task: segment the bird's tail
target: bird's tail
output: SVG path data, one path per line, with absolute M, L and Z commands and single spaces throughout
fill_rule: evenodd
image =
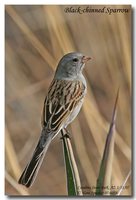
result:
M 48 148 L 51 142 L 52 138 L 50 135 L 51 134 L 44 134 L 44 131 L 42 131 L 42 133 L 38 143 L 33 154 L 32 158 L 29 163 L 28 163 L 21 176 L 18 182 L 18 183 L 27 186 L 25 187 L 30 187 L 33 183 L 35 179 L 41 165 Z

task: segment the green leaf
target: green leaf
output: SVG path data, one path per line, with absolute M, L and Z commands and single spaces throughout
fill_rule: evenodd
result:
M 68 196 L 76 196 L 77 194 L 75 181 L 75 177 L 74 177 L 71 164 L 71 160 L 69 155 L 69 151 L 67 141 L 67 139 L 64 135 L 63 130 L 60 132 L 62 133 L 63 149 L 65 161 L 66 176 L 67 178 L 67 186 Z
M 110 195 L 110 187 L 111 181 L 112 169 L 112 165 L 114 152 L 114 148 L 115 128 L 115 123 L 117 111 L 117 105 L 119 93 L 119 90 L 118 90 L 114 107 L 113 111 L 112 118 L 108 134 L 106 140 L 103 156 L 100 167 L 98 179 L 97 180 L 96 193 L 97 197 L 99 195 Z

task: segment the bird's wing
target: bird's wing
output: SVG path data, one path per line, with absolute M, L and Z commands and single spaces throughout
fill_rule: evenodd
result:
M 54 80 L 51 85 L 49 89 L 47 97 L 46 97 L 43 110 L 42 123 L 43 126 L 48 127 L 49 132 L 55 132 L 55 134 L 66 121 L 70 113 L 72 113 L 75 108 L 84 96 L 85 94 L 85 87 L 81 81 L 58 80 Z

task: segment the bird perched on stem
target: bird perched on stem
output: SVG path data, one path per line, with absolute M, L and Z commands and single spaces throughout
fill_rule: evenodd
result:
M 83 55 L 80 53 L 73 52 L 75 53 L 69 53 L 62 57 L 58 64 L 55 74 L 54 78 L 50 86 L 44 103 L 42 121 L 42 129 L 40 137 L 31 159 L 24 170 L 19 180 L 19 184 L 25 185 L 26 187 L 30 187 L 33 183 L 35 179 L 41 165 L 44 157 L 51 142 L 56 136 L 60 131 L 62 129 L 67 127 L 75 118 L 78 114 L 82 106 L 84 97 L 86 93 L 87 86 L 86 85 L 86 81 L 82 73 L 82 71 L 86 62 L 92 58 Z

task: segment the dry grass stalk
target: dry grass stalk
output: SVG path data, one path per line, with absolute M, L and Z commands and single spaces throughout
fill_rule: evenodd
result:
M 8 5 L 7 7 L 6 5 L 6 10 L 7 12 L 17 25 L 21 30 L 27 37 L 29 41 L 37 50 L 43 58 L 50 66 L 51 67 L 54 69 L 55 61 L 52 56 L 45 47 L 38 39 L 30 29 L 25 23 L 23 20 L 17 13 L 14 9 L 13 7 Z
M 122 185 L 120 190 L 119 191 L 117 195 L 120 196 L 123 191 L 128 180 L 131 175 L 131 170 L 130 170 L 125 180 Z
M 109 186 L 110 189 L 111 187 L 112 172 L 113 164 L 113 160 L 115 151 L 114 151 L 115 135 L 115 131 L 117 111 L 118 98 L 119 94 L 119 88 L 117 94 L 117 95 L 113 111 L 112 118 L 109 131 L 107 138 L 107 144 L 108 152 L 106 160 L 106 167 L 104 179 L 103 185 L 105 186 Z M 108 190 L 107 195 L 110 195 L 111 190 Z
M 71 38 L 71 36 L 69 32 L 68 28 L 66 24 L 63 24 L 63 28 L 62 30 L 63 16 L 61 12 L 61 9 L 57 6 L 51 6 L 49 10 L 48 7 L 49 6 L 44 6 L 45 13 L 48 18 L 49 21 L 48 22 L 51 27 L 52 24 L 52 27 L 51 32 L 54 33 L 55 38 L 58 42 L 58 45 L 61 50 L 62 50 L 63 54 L 61 56 L 64 54 L 74 51 L 75 51 L 74 43 L 73 42 Z M 54 15 L 51 14 L 54 13 Z M 56 48 L 58 48 L 57 45 Z M 57 22 L 59 21 L 60 23 Z M 54 16 L 55 14 L 55 18 Z
M 89 186 L 93 185 L 94 181 L 95 183 L 96 178 L 96 174 L 92 164 L 92 162 L 90 162 L 90 159 L 87 152 L 83 137 L 83 134 L 80 127 L 79 121 L 77 118 L 72 125 L 71 127 L 72 131 L 72 138 L 74 139 L 75 143 L 76 150 L 79 156 L 80 164 L 82 167 Z M 86 162 L 83 161 L 86 160 Z
M 8 160 L 9 165 L 11 169 L 11 171 L 15 179 L 18 180 L 19 176 L 20 176 L 21 172 L 20 166 L 18 160 L 15 149 L 14 150 L 14 146 L 11 139 L 10 134 L 8 131 L 7 126 L 6 128 L 6 133 L 5 131 L 6 135 L 6 139 L 5 137 L 6 145 L 6 153 Z
M 7 171 L 5 173 L 6 179 L 10 184 L 19 194 L 20 195 L 29 195 L 29 193 L 26 188 L 25 190 L 21 185 L 19 186 L 17 182 L 13 179 Z M 8 194 L 9 196 L 11 195 L 9 194 Z
M 92 91 L 88 83 L 88 89 L 87 98 L 85 99 L 85 103 L 83 104 L 83 108 L 84 114 L 86 117 L 86 119 L 88 122 L 89 127 L 92 131 L 94 138 L 95 141 L 96 139 L 96 144 L 99 145 L 99 144 L 101 145 L 97 147 L 100 153 L 102 152 L 99 148 L 102 147 L 102 141 L 99 135 L 98 130 L 100 129 L 104 131 L 102 132 L 106 132 L 107 129 L 109 125 L 109 121 L 108 123 L 101 114 L 98 108 L 97 104 L 93 95 L 90 91 Z M 118 133 L 116 129 L 116 134 L 117 138 L 116 138 L 115 142 L 121 150 L 122 152 L 129 161 L 131 160 L 131 150 L 129 146 L 125 143 L 124 139 L 120 136 L 119 131 Z M 122 149 L 122 144 L 125 148 Z M 91 101 L 89 100 L 90 98 L 91 100 Z M 98 135 L 96 135 L 97 133 Z

